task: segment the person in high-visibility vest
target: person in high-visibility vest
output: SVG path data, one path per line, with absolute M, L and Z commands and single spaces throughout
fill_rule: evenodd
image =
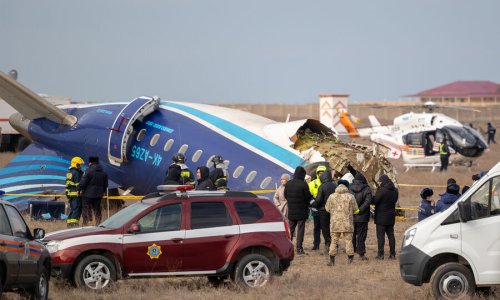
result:
M 82 177 L 83 173 L 81 169 L 84 164 L 83 158 L 78 157 L 73 157 L 70 163 L 70 166 L 66 175 L 66 195 L 68 199 L 70 207 L 70 212 L 68 216 L 67 223 L 67 227 L 78 227 L 82 211 L 82 205 L 81 198 L 78 191 L 78 185 Z
M 449 163 L 450 151 L 448 146 L 447 139 L 448 138 L 444 137 L 439 149 L 441 163 L 440 172 L 447 171 L 448 163 Z
M 311 214 L 313 218 L 314 227 L 313 232 L 313 246 L 310 250 L 319 250 L 319 246 L 321 242 L 321 228 L 319 212 L 315 209 L 311 209 Z M 319 188 L 321 185 L 320 175 L 328 169 L 325 165 L 319 165 L 316 169 L 316 178 L 308 184 L 311 195 L 316 198 L 318 194 Z

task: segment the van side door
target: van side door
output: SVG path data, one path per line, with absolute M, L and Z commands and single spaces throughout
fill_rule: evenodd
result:
M 478 284 L 500 284 L 500 200 L 499 196 L 500 188 L 500 175 L 487 181 L 472 194 L 470 198 L 472 220 L 465 223 L 461 223 L 462 239 L 462 252 L 464 256 L 470 259 L 472 266 L 476 270 Z

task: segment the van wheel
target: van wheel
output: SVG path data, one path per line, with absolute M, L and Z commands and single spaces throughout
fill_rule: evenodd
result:
M 49 274 L 45 266 L 42 266 L 40 273 L 37 278 L 36 285 L 32 288 L 28 290 L 29 294 L 29 299 L 36 300 L 47 300 L 48 298 L 49 286 Z
M 81 260 L 76 267 L 74 275 L 74 280 L 78 288 L 96 290 L 100 290 L 110 286 L 114 282 L 116 281 L 116 270 L 114 264 L 107 257 L 100 255 L 89 255 Z
M 434 272 L 430 280 L 433 294 L 438 299 L 460 299 L 467 298 L 475 292 L 476 287 L 473 275 L 470 269 L 461 264 L 452 262 L 453 263 L 446 263 L 438 267 Z
M 238 263 L 235 270 L 235 282 L 240 285 L 244 287 L 257 288 L 264 286 L 271 281 L 274 273 L 273 266 L 270 260 L 266 257 L 262 255 L 258 254 L 251 254 L 243 257 Z

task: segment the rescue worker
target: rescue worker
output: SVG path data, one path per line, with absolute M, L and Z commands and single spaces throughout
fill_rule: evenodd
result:
M 216 189 L 214 185 L 209 176 L 209 169 L 205 166 L 201 166 L 197 168 L 197 174 L 196 172 L 197 180 L 198 178 L 195 190 L 214 190 Z
M 313 245 L 311 250 L 318 250 L 321 242 L 320 233 L 321 235 L 321 227 L 319 213 L 316 208 L 311 208 L 311 214 L 313 218 L 314 227 L 313 232 Z M 316 178 L 308 184 L 311 195 L 315 198 L 317 197 L 319 189 L 321 185 L 320 177 L 327 169 L 327 167 L 323 165 L 319 165 L 316 169 Z
M 460 187 L 455 183 L 451 183 L 447 185 L 447 187 L 446 192 L 440 195 L 441 196 L 437 203 L 436 204 L 435 209 L 435 213 L 441 212 L 446 210 L 448 208 L 455 202 L 459 199 L 460 195 Z
M 78 157 L 73 157 L 70 163 L 70 166 L 66 175 L 66 196 L 67 196 L 70 208 L 70 212 L 68 216 L 67 223 L 68 228 L 74 227 L 78 227 L 82 211 L 82 202 L 78 190 L 78 184 L 80 183 L 83 173 L 81 169 L 84 164 L 83 158 Z
M 297 232 L 297 241 L 296 246 L 297 254 L 302 255 L 306 254 L 303 248 L 303 242 L 305 231 L 305 226 L 308 216 L 308 207 L 312 197 L 307 184 L 305 181 L 306 171 L 302 166 L 297 166 L 294 172 L 293 178 L 286 183 L 284 191 L 284 196 L 288 204 L 288 213 L 287 217 L 289 221 L 291 235 L 293 240 L 296 228 L 298 227 Z
M 435 203 L 433 199 L 430 197 L 432 197 L 434 193 L 432 189 L 430 188 L 424 188 L 420 193 L 421 198 L 421 202 L 419 207 L 418 208 L 418 221 L 421 221 L 430 216 L 434 214 L 435 210 Z
M 495 138 L 496 130 L 490 122 L 488 122 L 487 126 L 488 144 L 489 146 L 490 142 L 492 142 L 496 144 Z
M 319 187 L 318 194 L 312 206 L 312 207 L 317 209 L 319 214 L 321 230 L 325 244 L 325 254 L 328 255 L 329 249 L 331 243 L 330 222 L 330 214 L 326 211 L 325 206 L 328 199 L 330 195 L 334 193 L 337 186 L 334 182 L 332 176 L 332 172 L 326 171 L 321 174 L 320 178 L 321 182 L 321 186 Z
M 215 169 L 210 172 L 209 176 L 215 186 L 220 188 L 221 189 L 226 189 L 227 187 L 227 171 L 226 171 L 223 157 L 219 155 L 215 155 L 211 160 Z
M 440 152 L 440 159 L 441 163 L 440 172 L 447 171 L 448 164 L 449 162 L 450 152 L 448 144 L 447 139 L 448 138 L 444 137 L 439 149 L 440 149 L 439 154 Z
M 173 164 L 175 164 L 179 166 L 181 170 L 179 184 L 187 184 L 194 185 L 195 183 L 194 175 L 193 174 L 190 170 L 185 163 L 186 159 L 184 154 L 180 153 L 176 153 L 172 158 Z M 168 177 L 168 172 L 167 175 Z
M 349 264 L 353 262 L 354 252 L 352 242 L 352 237 L 354 229 L 353 216 L 356 212 L 359 212 L 354 196 L 348 190 L 349 183 L 342 179 L 338 181 L 338 185 L 334 193 L 329 196 L 325 207 L 326 211 L 330 213 L 330 222 L 331 242 L 329 254 L 329 260 L 328 265 L 332 267 L 335 263 L 335 257 L 337 253 L 339 239 L 343 239 L 345 243 L 345 248 Z
M 181 180 L 181 175 L 182 171 L 180 166 L 176 164 L 171 164 L 168 169 L 167 174 L 164 180 L 164 185 L 175 185 L 184 184 Z
M 88 225 L 89 217 L 91 213 L 90 208 L 95 216 L 96 225 L 101 224 L 101 201 L 108 187 L 108 176 L 103 169 L 101 165 L 99 165 L 99 157 L 89 157 L 89 167 L 83 175 L 78 188 L 82 197 L 83 211 L 82 210 L 83 226 Z
M 355 253 L 359 255 L 361 260 L 369 260 L 365 255 L 366 251 L 365 242 L 367 237 L 368 229 L 368 225 L 370 217 L 370 205 L 373 197 L 372 192 L 368 184 L 366 179 L 363 174 L 357 173 L 354 177 L 353 183 L 349 185 L 349 190 L 354 194 L 358 207 L 360 211 L 354 218 L 354 228 L 353 237 L 352 241 Z
M 375 259 L 384 260 L 385 235 L 387 235 L 390 248 L 390 254 L 389 259 L 396 259 L 394 229 L 396 213 L 396 204 L 398 200 L 399 194 L 398 190 L 389 177 L 386 174 L 382 174 L 379 179 L 380 185 L 374 197 L 373 202 L 375 205 L 374 221 L 376 225 L 376 231 L 378 247 L 378 254 Z

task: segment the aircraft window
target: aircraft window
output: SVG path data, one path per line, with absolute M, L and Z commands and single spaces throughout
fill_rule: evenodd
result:
M 252 171 L 247 175 L 246 180 L 247 183 L 251 183 L 255 178 L 257 174 L 257 172 L 256 171 Z
M 238 178 L 242 173 L 244 169 L 244 166 L 238 166 L 233 173 L 233 178 Z
M 185 154 L 189 146 L 187 144 L 183 144 L 179 149 L 178 153 L 180 153 Z
M 266 177 L 261 183 L 260 187 L 261 189 L 265 189 L 268 186 L 272 179 L 271 177 Z
M 166 143 L 164 147 L 164 151 L 169 151 L 173 145 L 174 144 L 174 140 L 173 139 L 169 139 Z
M 198 150 L 193 154 L 192 159 L 193 162 L 197 162 L 200 158 L 203 153 L 203 151 L 202 150 Z
M 151 138 L 150 145 L 151 147 L 155 146 L 157 143 L 160 137 L 160 134 L 156 134 Z
M 146 129 L 141 129 L 137 135 L 136 140 L 139 141 L 143 140 L 146 133 Z

